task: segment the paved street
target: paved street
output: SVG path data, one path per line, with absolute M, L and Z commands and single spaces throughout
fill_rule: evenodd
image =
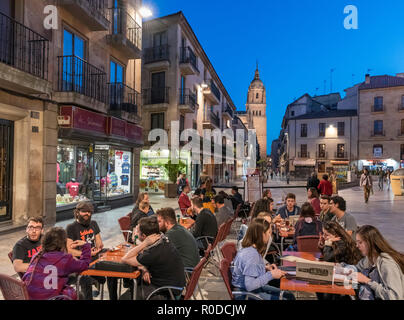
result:
M 376 226 L 394 247 L 403 252 L 404 250 L 404 234 L 401 229 L 404 224 L 404 210 L 402 210 L 404 203 L 404 197 L 400 197 L 395 199 L 391 191 L 375 191 L 368 204 L 364 203 L 362 190 L 358 187 L 354 187 L 340 192 L 339 194 L 347 200 L 348 211 L 354 215 L 359 225 L 370 224 Z M 95 214 L 94 218 L 98 223 L 102 232 L 102 237 L 106 247 L 111 247 L 122 241 L 122 237 L 117 220 L 129 212 L 133 208 L 129 206 L 106 212 Z M 25 231 L 20 231 L 13 234 L 4 235 L 0 236 L 0 273 L 11 275 L 15 274 L 11 264 L 8 259 L 7 254 L 12 248 L 15 242 L 25 235 Z M 227 299 L 227 293 L 220 277 L 216 277 L 204 271 L 201 278 L 201 282 L 202 292 L 205 298 L 212 299 Z M 305 188 L 296 188 L 292 189 L 278 188 L 273 188 L 272 192 L 275 202 L 279 202 L 286 193 L 291 192 L 296 194 L 298 204 L 302 204 L 306 199 L 306 193 Z M 151 205 L 155 210 L 169 205 L 178 211 L 177 199 L 166 199 L 161 195 L 156 196 L 151 196 Z M 66 227 L 72 220 L 57 223 L 57 226 Z M 233 241 L 236 237 L 236 230 L 233 231 L 228 240 Z M 281 186 L 284 184 L 277 182 L 273 182 L 269 185 Z M 295 182 L 295 186 L 303 183 Z

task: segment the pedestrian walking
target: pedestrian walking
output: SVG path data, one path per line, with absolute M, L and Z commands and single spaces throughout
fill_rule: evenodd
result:
M 271 179 L 272 181 L 273 179 L 274 173 L 272 169 L 270 173 Z
M 381 169 L 378 173 L 379 180 L 378 181 L 379 191 L 383 191 L 384 184 L 385 174 L 383 170 Z
M 373 189 L 373 184 L 372 179 L 369 173 L 368 169 L 364 169 L 364 173 L 362 175 L 360 179 L 360 186 L 363 187 L 364 191 L 364 193 L 365 203 L 368 203 L 370 195 L 370 193 Z
M 390 182 L 391 175 L 391 171 L 389 170 L 387 170 L 386 175 L 387 191 L 391 190 L 390 189 L 391 180 Z
M 225 182 L 228 183 L 229 183 L 229 173 L 226 169 L 225 171 Z

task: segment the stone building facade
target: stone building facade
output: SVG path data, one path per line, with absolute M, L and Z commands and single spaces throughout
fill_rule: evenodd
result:
M 3 166 L 2 189 L 6 190 L 0 199 L 0 219 L 13 226 L 23 225 L 29 216 L 43 216 L 48 224 L 72 216 L 72 209 L 78 200 L 85 198 L 92 201 L 98 206 L 112 207 L 131 203 L 138 190 L 139 155 L 142 144 L 141 111 L 141 64 L 142 18 L 138 12 L 141 5 L 139 0 L 116 1 L 112 0 L 90 2 L 61 0 L 57 2 L 57 29 L 44 29 L 44 7 L 49 4 L 54 5 L 54 1 L 34 0 L 6 0 L 1 3 L 2 39 L 0 47 L 0 126 L 9 130 L 9 144 L 3 143 L 3 150 L 8 146 L 8 163 Z M 127 174 L 122 174 L 124 186 L 118 185 L 122 194 L 113 198 L 110 194 L 109 168 L 113 165 L 113 151 L 130 155 L 130 160 L 121 160 L 131 164 Z M 62 158 L 70 163 L 63 167 L 69 170 L 65 181 L 60 180 L 63 175 L 60 168 L 61 150 L 66 150 Z M 106 155 L 107 171 L 101 170 L 95 156 L 102 153 Z M 21 28 L 17 40 L 7 33 L 10 28 Z M 86 182 L 82 173 L 86 172 Z M 66 183 L 72 182 L 73 188 Z
M 404 166 L 404 74 L 398 74 L 395 76 L 384 75 L 380 76 L 374 76 L 366 75 L 366 79 L 359 87 L 359 143 L 358 147 L 359 151 L 359 160 L 358 165 L 360 170 L 365 167 L 374 170 L 378 168 L 393 170 Z

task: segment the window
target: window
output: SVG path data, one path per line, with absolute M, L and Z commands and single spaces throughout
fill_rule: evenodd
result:
M 401 122 L 401 133 L 399 134 L 404 135 L 404 119 L 402 119 Z
M 319 123 L 319 137 L 325 137 L 325 132 L 326 124 L 324 123 Z
M 85 40 L 77 35 L 65 29 L 63 35 L 63 91 L 71 90 L 74 85 L 74 91 L 81 91 L 84 86 L 85 76 L 84 64 L 85 58 Z
M 374 100 L 374 110 L 372 111 L 377 112 L 383 111 L 383 97 L 375 97 Z
M 64 31 L 63 40 L 63 56 L 73 56 L 73 55 L 80 58 L 81 59 L 85 60 L 85 40 L 77 35 L 65 29 Z
M 374 123 L 374 135 L 383 135 L 383 120 L 375 120 Z
M 318 172 L 321 173 L 326 172 L 326 169 L 325 162 L 318 162 Z
M 404 160 L 404 144 L 401 144 L 400 149 L 400 158 L 403 162 Z
M 168 43 L 167 34 L 165 31 L 164 32 L 156 33 L 153 36 L 153 43 L 154 47 L 157 47 L 166 45 Z
M 124 83 L 124 67 L 118 63 L 111 60 L 110 65 L 110 82 L 113 83 Z
M 301 124 L 301 137 L 307 137 L 307 124 Z
M 401 104 L 399 106 L 399 110 L 404 110 L 404 94 L 401 98 Z
M 345 134 L 345 123 L 343 122 L 338 122 L 338 136 L 344 136 Z
M 185 128 L 185 117 L 182 115 L 180 115 L 180 121 L 179 125 L 180 135 L 180 137 Z
M 345 145 L 343 144 L 338 144 L 337 147 L 337 158 L 345 158 Z
M 291 111 L 291 116 L 293 117 L 295 115 L 295 111 Z
M 318 149 L 318 157 L 321 158 L 325 158 L 326 156 L 326 145 L 324 144 L 319 144 Z
M 307 148 L 307 144 L 302 144 L 301 147 L 301 153 L 300 157 L 302 158 L 306 158 L 308 157 Z
M 259 99 L 259 93 L 256 93 L 256 99 Z
M 156 129 L 164 129 L 164 113 L 155 113 L 151 114 L 151 130 Z
M 373 148 L 373 156 L 376 157 L 382 157 L 383 155 L 383 145 L 374 145 Z

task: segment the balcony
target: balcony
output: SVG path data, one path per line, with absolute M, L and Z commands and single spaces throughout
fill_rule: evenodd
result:
M 142 29 L 139 24 L 135 21 L 133 17 L 129 15 L 125 9 L 119 8 L 109 8 L 109 14 L 111 23 L 109 33 L 106 37 L 108 44 L 114 47 L 118 50 L 122 52 L 130 59 L 141 59 L 142 41 Z
M 134 122 L 139 122 L 140 118 L 138 113 L 139 109 L 140 95 L 137 91 L 126 85 L 122 83 L 109 83 L 109 113 L 113 116 L 126 120 Z
M 197 107 L 198 107 L 196 94 L 194 93 L 189 89 L 180 89 L 179 92 L 179 98 L 178 102 L 179 110 L 180 110 L 186 113 L 194 113 Z
M 69 10 L 74 16 L 78 20 L 87 25 L 90 31 L 106 31 L 109 29 L 110 23 L 108 19 L 107 8 L 107 0 L 57 0 L 56 4 Z
M 385 130 L 380 130 L 376 131 L 372 130 L 371 133 L 371 137 L 385 137 L 386 133 L 385 135 Z
M 212 79 L 210 79 L 205 81 L 205 86 L 203 86 L 203 93 L 207 99 L 209 99 L 212 103 L 212 105 L 219 105 L 221 96 L 220 91 L 217 87 Z
M 34 31 L 5 15 L 0 12 L 0 83 L 1 87 L 11 90 L 27 94 L 38 94 L 45 93 L 50 94 L 52 87 L 48 81 L 49 44 L 48 40 Z
M 145 49 L 144 50 L 144 60 L 143 58 L 145 68 L 146 68 L 150 71 L 156 71 L 161 70 L 168 69 L 170 65 L 169 54 L 169 47 L 168 45 L 164 45 L 162 46 L 158 46 Z
M 163 87 L 161 88 L 155 88 L 143 89 L 142 93 L 143 103 L 143 108 L 152 111 L 164 111 L 168 109 L 169 99 L 169 87 Z
M 234 115 L 233 111 L 229 105 L 227 104 L 222 106 L 222 116 L 228 120 L 233 120 Z
M 324 159 L 324 160 L 328 159 L 328 152 L 316 152 L 316 159 Z
M 398 111 L 400 112 L 404 112 L 404 103 L 400 103 L 399 105 L 398 103 Z
M 385 106 L 383 105 L 373 105 L 371 109 L 371 112 L 374 113 L 383 113 L 385 110 Z
M 298 158 L 306 159 L 310 158 L 310 152 L 298 152 Z
M 346 152 L 335 152 L 334 154 L 334 158 L 337 159 L 348 159 L 348 153 Z
M 198 65 L 198 59 L 191 48 L 189 47 L 180 47 L 180 58 L 179 65 L 181 72 L 185 75 L 195 75 L 199 74 Z
M 203 128 L 205 129 L 220 129 L 220 121 L 219 117 L 209 110 L 209 111 L 204 113 Z
M 105 105 L 108 101 L 108 90 L 106 80 L 106 73 L 78 57 L 74 56 L 58 56 L 58 70 L 57 93 L 55 94 L 55 98 L 59 103 L 80 105 L 101 111 L 105 111 Z

